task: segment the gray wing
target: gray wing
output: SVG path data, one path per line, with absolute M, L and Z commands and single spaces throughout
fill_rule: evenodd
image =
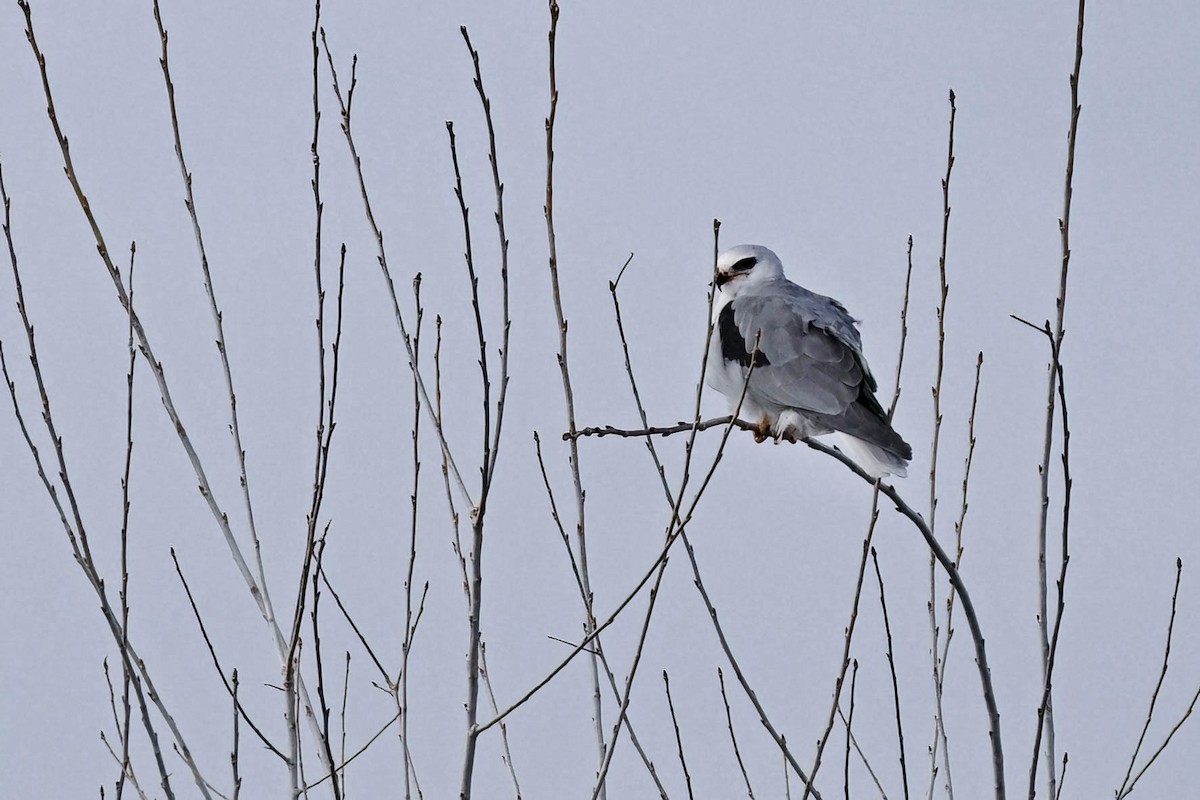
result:
M 722 340 L 740 340 L 745 351 L 753 351 L 757 336 L 759 355 L 751 381 L 754 392 L 765 400 L 778 406 L 796 408 L 827 415 L 840 416 L 858 402 L 880 417 L 884 415 L 873 394 L 877 385 L 862 357 L 860 336 L 851 317 L 837 301 L 808 291 L 786 280 L 755 293 L 739 295 L 725 311 L 729 316 Z

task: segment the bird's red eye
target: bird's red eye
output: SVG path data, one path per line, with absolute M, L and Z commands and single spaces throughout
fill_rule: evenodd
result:
M 757 264 L 757 258 L 752 256 L 741 259 L 733 264 L 730 271 L 741 272 L 747 271 Z

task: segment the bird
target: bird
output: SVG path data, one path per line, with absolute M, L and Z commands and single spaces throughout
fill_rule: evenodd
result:
M 839 301 L 808 290 L 785 277 L 782 262 L 772 250 L 760 245 L 738 245 L 717 255 L 712 306 L 712 333 L 705 382 L 728 398 L 733 413 L 754 427 L 755 439 L 793 442 L 815 436 L 836 433 L 842 450 L 875 480 L 890 475 L 904 478 L 913 450 L 892 427 L 889 418 L 876 397 L 877 385 L 864 356 L 857 322 Z

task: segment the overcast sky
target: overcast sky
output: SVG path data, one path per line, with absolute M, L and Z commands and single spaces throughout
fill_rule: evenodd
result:
M 908 235 L 914 238 L 909 338 L 896 426 L 916 451 L 902 494 L 927 514 L 948 89 L 957 93 L 938 532 L 948 542 L 958 513 L 975 355 L 984 352 L 963 571 L 982 620 L 1000 706 L 1011 796 L 1023 795 L 1041 686 L 1036 611 L 1036 531 L 1047 343 L 1008 315 L 1040 322 L 1054 316 L 1075 4 L 757 4 L 566 2 L 559 27 L 555 212 L 578 422 L 636 426 L 607 284 L 634 253 L 620 288 L 629 345 L 651 419 L 666 425 L 691 416 L 703 344 L 715 217 L 722 244 L 763 243 L 779 253 L 792 280 L 841 300 L 861 322 L 865 350 L 886 395 L 894 379 Z M 1068 597 L 1055 683 L 1058 750 L 1071 756 L 1063 797 L 1105 797 L 1121 783 L 1160 665 L 1177 556 L 1185 565 L 1170 667 L 1147 742 L 1155 748 L 1192 699 L 1200 666 L 1193 478 L 1200 434 L 1190 403 L 1200 387 L 1196 350 L 1199 78 L 1196 6 L 1177 2 L 1087 9 L 1064 352 L 1075 485 Z M 485 130 L 459 25 L 469 26 L 493 104 L 511 250 L 512 382 L 486 541 L 483 628 L 496 695 L 504 705 L 539 680 L 580 635 L 582 608 L 537 469 L 531 432 L 539 430 L 560 510 L 574 524 L 544 225 L 547 9 L 539 1 L 326 7 L 323 21 L 344 83 L 358 53 L 353 130 L 410 325 L 412 275 L 423 274 L 426 358 L 441 314 L 448 433 L 469 482 L 477 482 L 478 356 L 444 121 L 454 120 L 492 351 L 499 343 L 498 264 Z M 276 597 L 293 595 L 309 504 L 317 404 L 313 274 L 311 8 L 165 4 L 183 139 L 226 331 L 264 556 Z M 35 25 L 80 179 L 118 262 L 137 240 L 136 305 L 238 536 L 246 536 L 219 359 L 175 159 L 150 5 L 35 3 Z M 773 447 L 736 434 L 689 529 L 705 582 L 757 694 L 807 767 L 828 712 L 870 508 L 870 488 L 835 461 L 802 447 Z M 98 559 L 115 595 L 125 415 L 126 321 L 63 172 L 19 9 L 0 12 L 0 144 L 15 241 L 55 415 Z M 399 664 L 411 483 L 411 381 L 323 65 L 321 150 L 327 269 L 347 242 L 342 374 L 326 504 L 328 575 L 389 665 Z M 8 566 L 0 580 L 0 767 L 11 797 L 93 797 L 118 774 L 97 733 L 114 734 L 101 663 L 116 652 L 11 414 L 0 415 L 0 530 Z M 142 363 L 137 376 L 130 540 L 131 633 L 211 781 L 228 788 L 229 705 L 170 562 L 175 547 L 226 668 L 239 668 L 244 700 L 268 735 L 284 740 L 275 653 Z M 687 796 L 660 676 L 667 669 L 697 797 L 735 797 L 745 790 L 729 742 L 715 670 L 730 672 L 681 550 L 671 558 L 634 691 L 632 722 L 672 796 Z M 431 586 L 410 672 L 412 753 L 427 798 L 457 792 L 463 728 L 465 609 L 434 441 L 424 420 L 416 580 Z M 669 512 L 643 444 L 628 438 L 581 442 L 594 601 L 605 617 L 654 561 Z M 888 592 L 913 793 L 927 792 L 931 737 L 927 551 L 915 529 L 883 503 L 875 540 Z M 581 658 L 508 721 L 514 763 L 526 798 L 588 797 L 596 767 L 588 672 Z M 902 796 L 877 585 L 867 578 L 853 652 L 859 663 L 854 730 L 891 798 Z M 946 681 L 946 723 L 958 796 L 984 797 L 991 782 L 986 723 L 966 627 L 957 620 Z M 393 713 L 366 655 L 324 598 L 329 689 L 340 698 L 344 651 L 352 651 L 346 749 L 352 752 Z M 783 796 L 783 762 L 741 691 L 729 686 L 735 726 L 757 797 Z M 27 419 L 48 454 L 7 264 L 0 282 L 0 332 Z M 1185 797 L 1200 741 L 1200 724 L 1189 722 L 1138 787 L 1140 797 Z M 350 795 L 395 793 L 401 750 L 389 733 L 347 771 Z M 285 794 L 285 770 L 243 730 L 244 797 Z M 609 798 L 655 796 L 646 770 L 623 738 L 613 761 Z M 646 599 L 640 596 L 603 639 L 620 682 L 628 671 Z M 494 729 L 481 739 L 476 796 L 512 797 Z M 826 797 L 840 795 L 842 739 L 834 735 L 818 785 Z M 661 443 L 674 482 L 684 461 L 682 437 Z M 181 761 L 167 754 L 179 796 L 193 796 Z M 697 447 L 697 464 L 710 464 L 720 434 L 708 432 Z M 874 796 L 864 769 L 853 764 L 851 796 Z M 138 740 L 139 778 L 154 787 L 153 761 Z M 724 399 L 705 393 L 705 413 L 724 414 Z

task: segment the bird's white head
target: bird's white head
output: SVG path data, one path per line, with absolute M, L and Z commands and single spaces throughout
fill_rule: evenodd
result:
M 719 253 L 717 258 L 715 282 L 720 295 L 727 302 L 744 289 L 783 277 L 783 269 L 781 261 L 773 251 L 761 245 L 739 245 Z

